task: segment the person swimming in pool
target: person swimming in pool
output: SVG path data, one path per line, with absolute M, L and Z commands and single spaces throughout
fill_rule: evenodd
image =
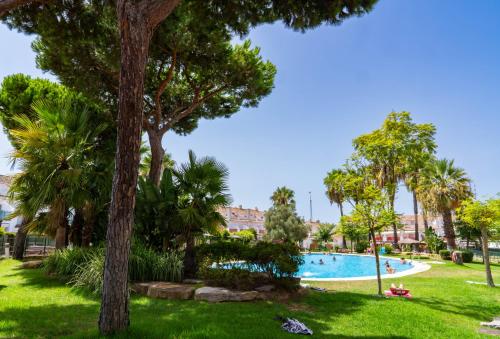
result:
M 324 265 L 324 263 L 322 259 L 320 259 L 319 262 L 320 265 Z
M 336 257 L 334 255 L 332 259 L 334 261 L 336 261 Z
M 310 264 L 311 262 L 311 264 L 315 264 L 314 260 L 311 260 Z
M 390 266 L 389 262 L 387 260 L 385 264 L 386 271 L 388 274 L 392 274 L 396 272 L 396 270 Z

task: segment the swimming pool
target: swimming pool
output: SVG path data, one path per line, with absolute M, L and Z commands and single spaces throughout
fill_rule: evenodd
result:
M 376 279 L 375 257 L 366 255 L 324 254 L 304 254 L 304 264 L 300 266 L 297 276 L 301 277 L 302 280 L 359 280 Z M 383 278 L 388 277 L 397 277 L 415 273 L 427 270 L 431 266 L 415 262 L 409 262 L 402 264 L 399 259 L 380 257 L 381 274 Z M 391 266 L 396 269 L 396 274 L 387 274 L 385 268 L 385 262 L 388 260 Z M 324 261 L 324 265 L 319 264 L 320 259 Z

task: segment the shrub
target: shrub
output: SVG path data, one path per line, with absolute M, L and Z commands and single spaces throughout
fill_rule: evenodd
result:
M 75 274 L 79 267 L 88 261 L 93 254 L 99 252 L 103 255 L 103 248 L 83 248 L 75 247 L 62 250 L 57 250 L 43 261 L 42 267 L 46 273 L 57 275 L 64 278 L 70 277 Z
M 248 230 L 244 230 L 234 233 L 234 235 L 239 236 L 241 241 L 248 242 L 256 240 L 257 234 L 256 236 L 256 232 L 254 229 L 250 229 Z
M 258 283 L 266 283 L 263 279 L 257 275 L 245 269 L 238 268 L 234 267 L 229 269 L 221 268 L 203 268 L 200 272 L 208 286 L 219 286 L 243 290 L 251 289 L 255 287 Z
M 86 288 L 93 293 L 100 294 L 102 291 L 103 282 L 104 260 L 104 251 L 97 251 L 89 255 L 88 260 L 76 270 L 69 283 L 76 287 Z
M 474 253 L 472 251 L 468 250 L 464 250 L 463 252 L 462 250 L 462 258 L 464 263 L 471 263 L 473 261 Z
M 441 259 L 446 260 L 451 260 L 451 252 L 448 250 L 442 249 L 444 250 L 439 250 L 439 254 L 441 258 Z
M 48 273 L 55 274 L 63 278 L 68 280 L 71 285 L 78 287 L 84 287 L 95 293 L 100 293 L 102 285 L 104 264 L 104 248 L 68 248 L 68 249 L 57 251 L 44 260 L 43 268 Z M 129 260 L 129 281 L 148 281 L 152 280 L 161 281 L 180 281 L 182 278 L 182 265 L 183 259 L 181 254 L 176 252 L 166 253 L 159 253 L 138 243 L 134 243 Z
M 369 243 L 366 241 L 358 241 L 356 244 L 356 245 L 355 249 L 357 253 L 364 253 L 367 248 L 369 247 Z
M 202 278 L 210 281 L 214 284 L 226 285 L 232 285 L 237 288 L 241 288 L 250 286 L 256 283 L 262 283 L 263 279 L 279 284 L 287 285 L 295 280 L 294 275 L 298 270 L 303 261 L 299 248 L 295 244 L 283 243 L 278 244 L 266 242 L 260 242 L 253 244 L 238 242 L 229 242 L 219 241 L 209 244 L 205 244 L 198 247 L 197 252 L 198 258 L 202 261 L 199 272 Z M 232 278 L 236 283 L 231 283 Z
M 393 250 L 393 247 L 391 245 L 387 244 L 384 245 L 385 253 L 387 254 L 391 254 Z

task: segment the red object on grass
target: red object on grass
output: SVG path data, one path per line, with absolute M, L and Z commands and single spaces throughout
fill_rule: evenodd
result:
M 389 297 L 403 297 L 409 299 L 413 298 L 412 297 L 412 296 L 409 292 L 409 290 L 394 288 L 389 289 L 391 290 L 384 291 L 384 294 Z

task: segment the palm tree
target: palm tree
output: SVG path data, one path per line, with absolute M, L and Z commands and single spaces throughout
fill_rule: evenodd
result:
M 326 194 L 331 204 L 335 203 L 339 207 L 341 219 L 344 215 L 343 210 L 343 204 L 345 200 L 345 191 L 344 187 L 346 178 L 346 172 L 340 169 L 334 169 L 328 173 L 326 178 L 324 179 L 324 183 L 327 189 Z M 345 235 L 342 235 L 342 246 L 345 250 L 347 247 Z
M 330 224 L 326 223 L 324 224 L 320 224 L 318 229 L 314 235 L 314 239 L 322 246 L 326 243 L 332 240 L 334 233 L 335 224 Z
M 75 208 L 83 205 L 85 201 L 90 199 L 85 188 L 86 183 L 94 179 L 88 172 L 93 166 L 93 159 L 89 156 L 93 150 L 97 136 L 106 127 L 102 124 L 94 125 L 88 109 L 77 109 L 68 101 L 54 103 L 47 101 L 40 101 L 32 105 L 35 116 L 35 122 L 26 116 L 15 117 L 19 127 L 10 132 L 18 147 L 14 150 L 11 156 L 13 162 L 19 162 L 22 172 L 15 179 L 12 191 L 13 198 L 21 197 L 22 206 L 21 210 L 29 217 L 35 217 L 40 212 L 46 209 L 46 233 L 55 234 L 56 242 L 56 248 L 64 248 L 68 241 L 68 217 L 71 208 Z M 29 196 L 28 200 L 23 202 L 23 196 Z M 29 191 L 19 192 L 24 189 Z
M 179 192 L 177 188 L 174 184 L 172 170 L 167 168 L 163 173 L 158 187 L 149 177 L 139 177 L 138 188 L 136 196 L 136 201 L 134 227 L 134 236 L 146 245 L 159 251 L 166 250 L 173 247 L 176 243 L 176 238 L 182 231 L 179 227 L 181 223 L 177 212 Z
M 228 169 L 221 163 L 210 157 L 205 157 L 198 159 L 192 151 L 189 151 L 189 161 L 174 169 L 173 171 L 179 195 L 178 208 L 179 219 L 183 229 L 182 233 L 186 244 L 184 260 L 184 270 L 186 276 L 191 277 L 196 273 L 196 265 L 194 253 L 195 237 L 201 235 L 205 232 L 214 234 L 218 232 L 221 226 L 227 225 L 223 215 L 218 212 L 218 208 L 230 206 L 231 198 L 228 192 L 227 180 L 228 178 Z
M 282 187 L 278 187 L 273 193 L 271 197 L 271 199 L 274 205 L 284 205 L 286 206 L 291 205 L 295 205 L 294 195 L 294 191 L 284 186 Z
M 417 189 L 417 194 L 423 203 L 426 210 L 438 213 L 442 215 L 447 246 L 450 250 L 456 248 L 455 237 L 455 233 L 453 227 L 452 212 L 459 207 L 462 201 L 472 196 L 470 185 L 470 180 L 463 169 L 454 166 L 454 160 L 441 159 L 433 161 L 424 170 Z

